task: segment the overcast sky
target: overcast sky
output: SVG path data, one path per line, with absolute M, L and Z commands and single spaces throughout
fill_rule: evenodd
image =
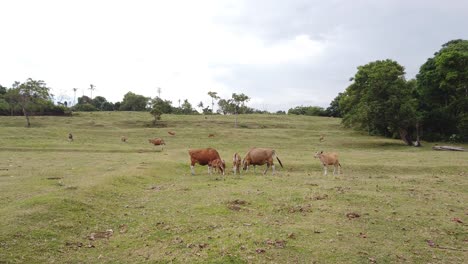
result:
M 349 80 L 356 72 L 356 67 L 375 60 L 391 58 L 406 67 L 407 78 L 414 77 L 420 66 L 449 40 L 468 37 L 468 0 L 433 1 L 429 0 L 354 0 L 281 0 L 219 0 L 109 1 L 97 0 L 91 1 L 1 0 L 0 8 L 0 84 L 9 88 L 14 81 L 25 81 L 28 77 L 44 80 L 56 96 L 73 101 L 73 88 L 78 88 L 77 96 L 90 95 L 89 84 L 97 86 L 92 96 L 101 95 L 114 102 L 122 100 L 124 94 L 129 91 L 152 97 L 157 96 L 157 87 L 162 88 L 161 97 L 172 101 L 176 107 L 179 99 L 188 99 L 195 107 L 201 100 L 206 106 L 210 101 L 207 91 L 216 91 L 223 98 L 229 98 L 233 92 L 246 94 L 252 98 L 250 106 L 268 111 L 284 110 L 299 105 L 313 105 L 326 107 L 335 96 L 349 85 Z

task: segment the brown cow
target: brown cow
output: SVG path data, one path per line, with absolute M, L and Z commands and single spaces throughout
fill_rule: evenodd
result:
M 233 169 L 235 176 L 238 172 L 240 174 L 241 159 L 239 154 L 238 156 L 238 153 L 235 153 L 233 159 Z
M 334 169 L 333 173 L 335 176 L 336 172 L 336 169 L 338 169 L 338 174 L 340 174 L 340 169 L 341 165 L 339 162 L 338 158 L 338 154 L 334 153 L 325 153 L 323 151 L 317 152 L 316 153 L 314 156 L 314 158 L 319 158 L 324 168 L 324 175 L 327 175 L 327 166 L 330 165 L 334 165 Z
M 225 174 L 225 164 L 222 160 L 219 154 L 216 149 L 210 148 L 205 148 L 203 149 L 192 149 L 188 151 L 190 156 L 191 162 L 191 174 L 194 175 L 194 167 L 196 163 L 203 166 L 208 165 L 208 173 L 211 174 L 211 167 L 214 165 L 221 170 L 222 173 Z M 215 162 L 214 163 L 215 160 L 220 160 Z
M 215 137 L 215 134 L 209 134 L 208 137 L 210 138 Z
M 121 141 L 125 143 L 127 142 L 128 138 L 125 136 L 121 136 Z
M 220 159 L 217 159 L 213 161 L 209 164 L 213 168 L 215 172 L 218 172 L 218 170 L 223 173 L 224 176 L 225 165 L 225 161 Z
M 149 143 L 153 144 L 155 146 L 161 145 L 162 149 L 163 151 L 163 149 L 162 145 L 166 145 L 163 139 L 159 138 L 155 138 L 153 139 L 148 139 Z
M 275 171 L 275 167 L 273 163 L 273 159 L 275 156 L 282 168 L 283 166 L 275 151 L 275 150 L 268 148 L 253 148 L 249 150 L 249 151 L 246 155 L 242 161 L 243 166 L 243 170 L 248 170 L 249 165 L 254 165 L 254 170 L 256 165 L 260 165 L 267 164 L 267 166 L 264 172 L 263 171 L 264 176 L 271 165 L 272 168 L 272 174 L 274 175 Z
M 175 134 L 176 133 L 172 131 L 168 131 L 168 133 L 169 135 L 174 136 Z

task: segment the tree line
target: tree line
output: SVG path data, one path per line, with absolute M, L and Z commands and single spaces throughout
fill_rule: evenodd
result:
M 468 142 L 468 41 L 459 39 L 448 42 L 421 66 L 415 79 L 406 80 L 404 67 L 397 62 L 389 59 L 375 61 L 359 67 L 357 73 L 349 80 L 353 82 L 332 101 L 328 109 L 333 116 L 342 117 L 342 123 L 346 126 L 364 130 L 373 135 L 380 135 L 389 137 L 400 138 L 408 145 L 419 145 L 419 140 L 436 141 L 435 140 Z
M 401 139 L 408 145 L 419 144 L 420 139 L 431 141 L 441 140 L 468 142 L 468 41 L 459 39 L 448 42 L 421 66 L 419 72 L 414 79 L 406 80 L 404 67 L 394 60 L 379 60 L 357 67 L 357 73 L 350 79 L 351 83 L 343 92 L 338 94 L 326 109 L 318 106 L 297 106 L 288 110 L 287 114 L 342 117 L 342 123 L 346 126 L 366 131 L 371 135 L 379 135 Z M 29 79 L 22 83 L 16 82 L 9 88 L 0 85 L 0 115 L 25 115 L 29 127 L 29 115 L 62 115 L 69 114 L 73 111 L 149 111 L 156 123 L 165 114 L 213 114 L 236 115 L 236 125 L 238 114 L 264 114 L 269 112 L 248 107 L 246 103 L 252 98 L 244 94 L 233 93 L 231 98 L 222 98 L 215 92 L 210 91 L 207 95 L 211 98 L 211 107 L 200 102 L 196 107 L 201 111 L 197 111 L 187 99 L 177 101 L 179 106 L 173 106 L 172 101 L 163 99 L 158 96 L 152 98 L 130 92 L 125 94 L 122 101 L 113 103 L 100 96 L 94 98 L 83 96 L 78 98 L 78 103 L 72 106 L 66 102 L 53 103 L 53 96 L 44 81 Z M 214 112 L 214 104 L 218 104 L 218 111 Z M 286 114 L 286 111 L 278 111 L 274 114 Z M 91 85 L 91 92 L 95 87 Z

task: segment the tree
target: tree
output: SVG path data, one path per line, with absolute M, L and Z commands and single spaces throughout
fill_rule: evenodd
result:
M 217 92 L 215 92 L 209 91 L 208 94 L 212 99 L 212 111 L 214 114 L 214 104 L 216 100 L 220 99 L 220 98 L 217 94 Z
M 39 108 L 43 106 L 51 100 L 50 88 L 47 87 L 45 82 L 41 80 L 34 80 L 30 78 L 24 83 L 15 82 L 13 85 L 11 97 L 15 97 L 15 101 L 19 104 L 26 119 L 26 123 L 27 127 L 31 126 L 29 117 L 30 115 L 30 111 L 34 108 Z
M 120 109 L 122 111 L 145 111 L 149 100 L 149 98 L 142 95 L 138 95 L 134 93 L 130 92 L 128 92 L 128 93 L 124 95 L 123 101 L 121 102 Z
M 325 110 L 327 115 L 329 116 L 336 117 L 342 117 L 341 110 L 340 112 L 339 102 L 343 96 L 343 93 L 339 93 L 333 100 L 330 104 L 330 106 Z
M 234 104 L 235 108 L 235 128 L 237 128 L 237 121 L 239 110 L 239 108 L 245 106 L 243 105 L 251 99 L 246 95 L 242 93 L 240 94 L 233 93 L 232 96 L 232 103 Z
M 327 114 L 326 109 L 325 111 L 322 107 L 314 106 L 297 106 L 297 107 L 289 109 L 288 112 L 288 114 L 302 115 L 313 116 L 326 116 Z
M 78 88 L 73 88 L 74 96 L 73 105 L 77 104 L 76 103 L 76 90 L 77 92 Z
M 347 126 L 354 127 L 367 130 L 371 134 L 375 134 L 393 137 L 397 135 L 408 145 L 412 145 L 411 130 L 415 127 L 416 121 L 416 101 L 411 95 L 411 87 L 407 83 L 404 77 L 404 68 L 395 61 L 387 60 L 371 62 L 363 66 L 358 66 L 358 71 L 354 77 L 353 82 L 346 90 L 339 102 L 339 107 L 343 115 L 343 123 Z
M 90 88 L 88 88 L 91 92 L 91 100 L 92 98 L 92 94 L 95 89 L 96 89 L 94 85 L 92 84 L 90 84 Z
M 192 105 L 187 101 L 189 100 L 185 99 L 182 104 L 181 109 L 182 114 L 194 114 L 192 113 L 196 112 L 192 107 Z
M 157 121 L 160 120 L 163 113 L 159 107 L 160 106 L 156 106 L 151 109 L 150 113 L 153 117 L 154 118 L 153 123 L 153 125 L 156 125 Z
M 152 109 L 158 108 L 162 115 L 163 114 L 169 114 L 173 112 L 172 102 L 168 100 L 164 100 L 159 97 L 156 97 L 151 101 Z
M 104 110 L 103 107 L 104 109 L 104 104 L 108 102 L 107 101 L 106 98 L 105 98 L 101 96 L 96 96 L 95 98 L 91 100 L 91 104 L 97 108 L 95 109 L 102 110 L 100 111 Z
M 421 122 L 426 140 L 447 140 L 454 137 L 462 139 L 465 135 L 464 131 L 466 116 L 468 112 L 468 40 L 451 40 L 444 44 L 440 50 L 434 54 L 434 58 L 429 58 L 420 68 L 420 70 L 416 77 L 417 82 L 416 89 L 416 96 L 419 102 L 418 107 L 421 117 Z
M 82 104 L 80 105 L 87 104 L 92 104 L 93 102 L 93 101 L 90 97 L 83 95 L 83 96 L 78 98 L 78 104 Z
M 219 112 L 225 115 L 230 114 L 234 114 L 235 110 L 235 106 L 231 99 L 220 99 L 218 102 L 218 108 L 219 106 L 218 112 Z
M 200 101 L 198 105 L 196 106 L 202 110 L 203 113 L 203 108 L 204 106 L 202 101 Z

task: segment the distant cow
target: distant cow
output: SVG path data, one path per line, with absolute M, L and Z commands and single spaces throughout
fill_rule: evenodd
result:
M 168 131 L 168 134 L 172 136 L 174 136 L 176 133 L 172 131 Z
M 214 137 L 215 137 L 215 134 L 209 134 L 208 136 L 209 138 Z
M 341 165 L 339 162 L 338 158 L 338 154 L 334 153 L 325 153 L 322 151 L 318 152 L 315 153 L 314 158 L 318 158 L 322 164 L 324 168 L 324 175 L 327 175 L 327 169 L 328 165 L 332 165 L 334 166 L 334 170 L 333 173 L 335 176 L 337 168 L 338 170 L 338 174 L 340 174 L 340 169 Z
M 121 136 L 121 141 L 126 143 L 128 139 L 126 136 Z
M 233 157 L 233 168 L 234 174 L 240 173 L 241 160 L 240 155 L 237 154 L 239 153 L 235 153 Z
M 73 137 L 72 133 L 69 133 L 68 137 L 68 141 L 71 142 L 73 141 Z
M 188 151 L 191 161 L 191 174 L 194 175 L 194 167 L 196 163 L 203 166 L 208 165 L 208 173 L 211 174 L 211 169 L 214 165 L 215 167 L 220 169 L 223 175 L 225 174 L 225 164 L 222 160 L 219 154 L 216 149 L 210 148 L 206 148 L 202 149 L 192 149 Z M 220 161 L 215 161 L 215 160 L 219 160 Z
M 249 151 L 246 155 L 242 161 L 243 169 L 243 170 L 247 170 L 250 165 L 260 165 L 267 164 L 267 166 L 264 172 L 263 171 L 264 176 L 271 165 L 272 168 L 272 174 L 274 175 L 275 171 L 275 167 L 273 161 L 273 159 L 275 156 L 282 168 L 283 166 L 275 151 L 275 150 L 268 148 L 253 148 L 249 150 Z
M 149 143 L 153 144 L 154 146 L 165 145 L 166 145 L 163 139 L 159 138 L 155 138 L 153 139 L 148 139 Z M 163 146 L 162 149 L 163 151 Z

